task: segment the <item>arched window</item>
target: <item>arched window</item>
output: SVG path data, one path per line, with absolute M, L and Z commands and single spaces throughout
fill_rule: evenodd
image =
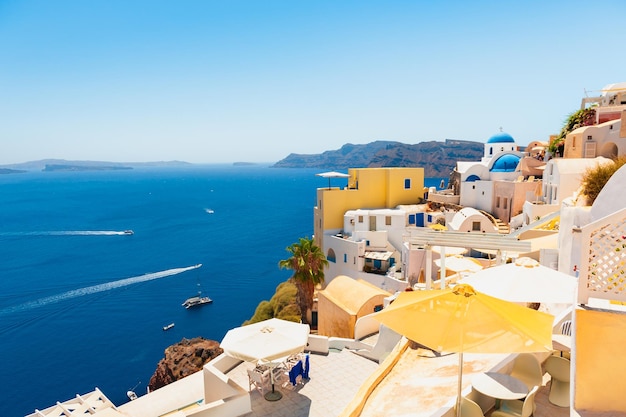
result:
M 336 263 L 336 256 L 334 251 L 331 247 L 328 251 L 327 258 L 328 261 L 331 262 Z

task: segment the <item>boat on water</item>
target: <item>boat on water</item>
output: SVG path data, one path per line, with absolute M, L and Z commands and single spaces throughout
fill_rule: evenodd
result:
M 175 324 L 173 323 L 171 323 L 165 326 L 163 326 L 163 331 L 165 331 L 169 330 L 174 327 Z
M 197 295 L 186 299 L 181 305 L 187 309 L 198 306 L 206 304 L 212 303 L 212 299 L 206 296 L 202 296 L 201 285 L 198 277 L 197 287 L 198 285 L 198 291 Z M 198 264 L 197 267 L 201 267 L 201 264 Z
M 212 301 L 210 298 L 206 296 L 202 297 L 200 291 L 197 296 L 191 297 L 184 301 L 181 305 L 188 309 L 192 307 L 199 306 L 205 304 L 211 303 Z
M 134 233 L 134 231 L 132 230 L 124 230 L 123 233 L 125 235 L 133 235 Z
M 135 390 L 139 385 L 141 382 L 140 380 L 135 386 L 127 391 L 127 396 L 132 402 L 132 400 L 136 400 L 138 397 L 135 391 Z

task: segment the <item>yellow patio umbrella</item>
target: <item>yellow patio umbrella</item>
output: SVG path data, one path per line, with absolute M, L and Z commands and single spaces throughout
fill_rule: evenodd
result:
M 552 332 L 553 316 L 477 292 L 468 284 L 460 284 L 451 289 L 402 292 L 386 309 L 371 315 L 386 326 L 410 339 L 436 351 L 459 353 L 459 371 L 456 410 L 459 417 L 462 383 L 463 353 L 507 353 L 552 351 Z
M 442 231 L 444 230 L 448 230 L 448 228 L 444 225 L 442 225 L 438 223 L 435 223 L 428 225 L 428 227 L 434 230 L 438 230 Z

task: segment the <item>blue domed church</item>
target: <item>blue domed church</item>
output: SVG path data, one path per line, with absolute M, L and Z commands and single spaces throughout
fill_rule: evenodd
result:
M 515 216 L 521 213 L 523 204 L 529 191 L 540 192 L 541 182 L 535 183 L 534 178 L 527 182 L 519 169 L 524 153 L 519 150 L 514 138 L 510 134 L 501 131 L 488 138 L 484 146 L 484 154 L 480 161 L 472 162 L 463 161 L 457 162 L 456 175 L 459 182 L 460 205 L 473 207 L 490 213 L 507 223 Z

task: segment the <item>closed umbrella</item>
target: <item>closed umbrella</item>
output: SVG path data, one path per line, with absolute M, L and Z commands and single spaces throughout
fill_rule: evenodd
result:
M 248 362 L 257 362 L 261 361 L 272 363 L 274 360 L 304 351 L 310 331 L 309 325 L 273 318 L 267 320 L 229 330 L 221 341 L 220 346 L 228 356 Z M 282 394 L 274 389 L 273 372 L 271 372 L 272 382 L 272 392 L 266 394 L 266 399 L 271 400 L 281 399 Z
M 518 259 L 513 263 L 503 264 L 481 270 L 460 280 L 459 282 L 468 284 L 479 291 L 494 297 L 513 302 L 563 303 L 574 304 L 578 284 L 575 277 L 542 265 L 530 258 L 523 257 Z
M 414 341 L 436 351 L 459 353 L 459 371 L 456 410 L 459 417 L 462 380 L 463 353 L 503 353 L 552 351 L 551 335 L 553 316 L 477 292 L 468 284 L 460 284 L 451 289 L 402 292 L 388 307 L 372 315 L 384 325 Z

